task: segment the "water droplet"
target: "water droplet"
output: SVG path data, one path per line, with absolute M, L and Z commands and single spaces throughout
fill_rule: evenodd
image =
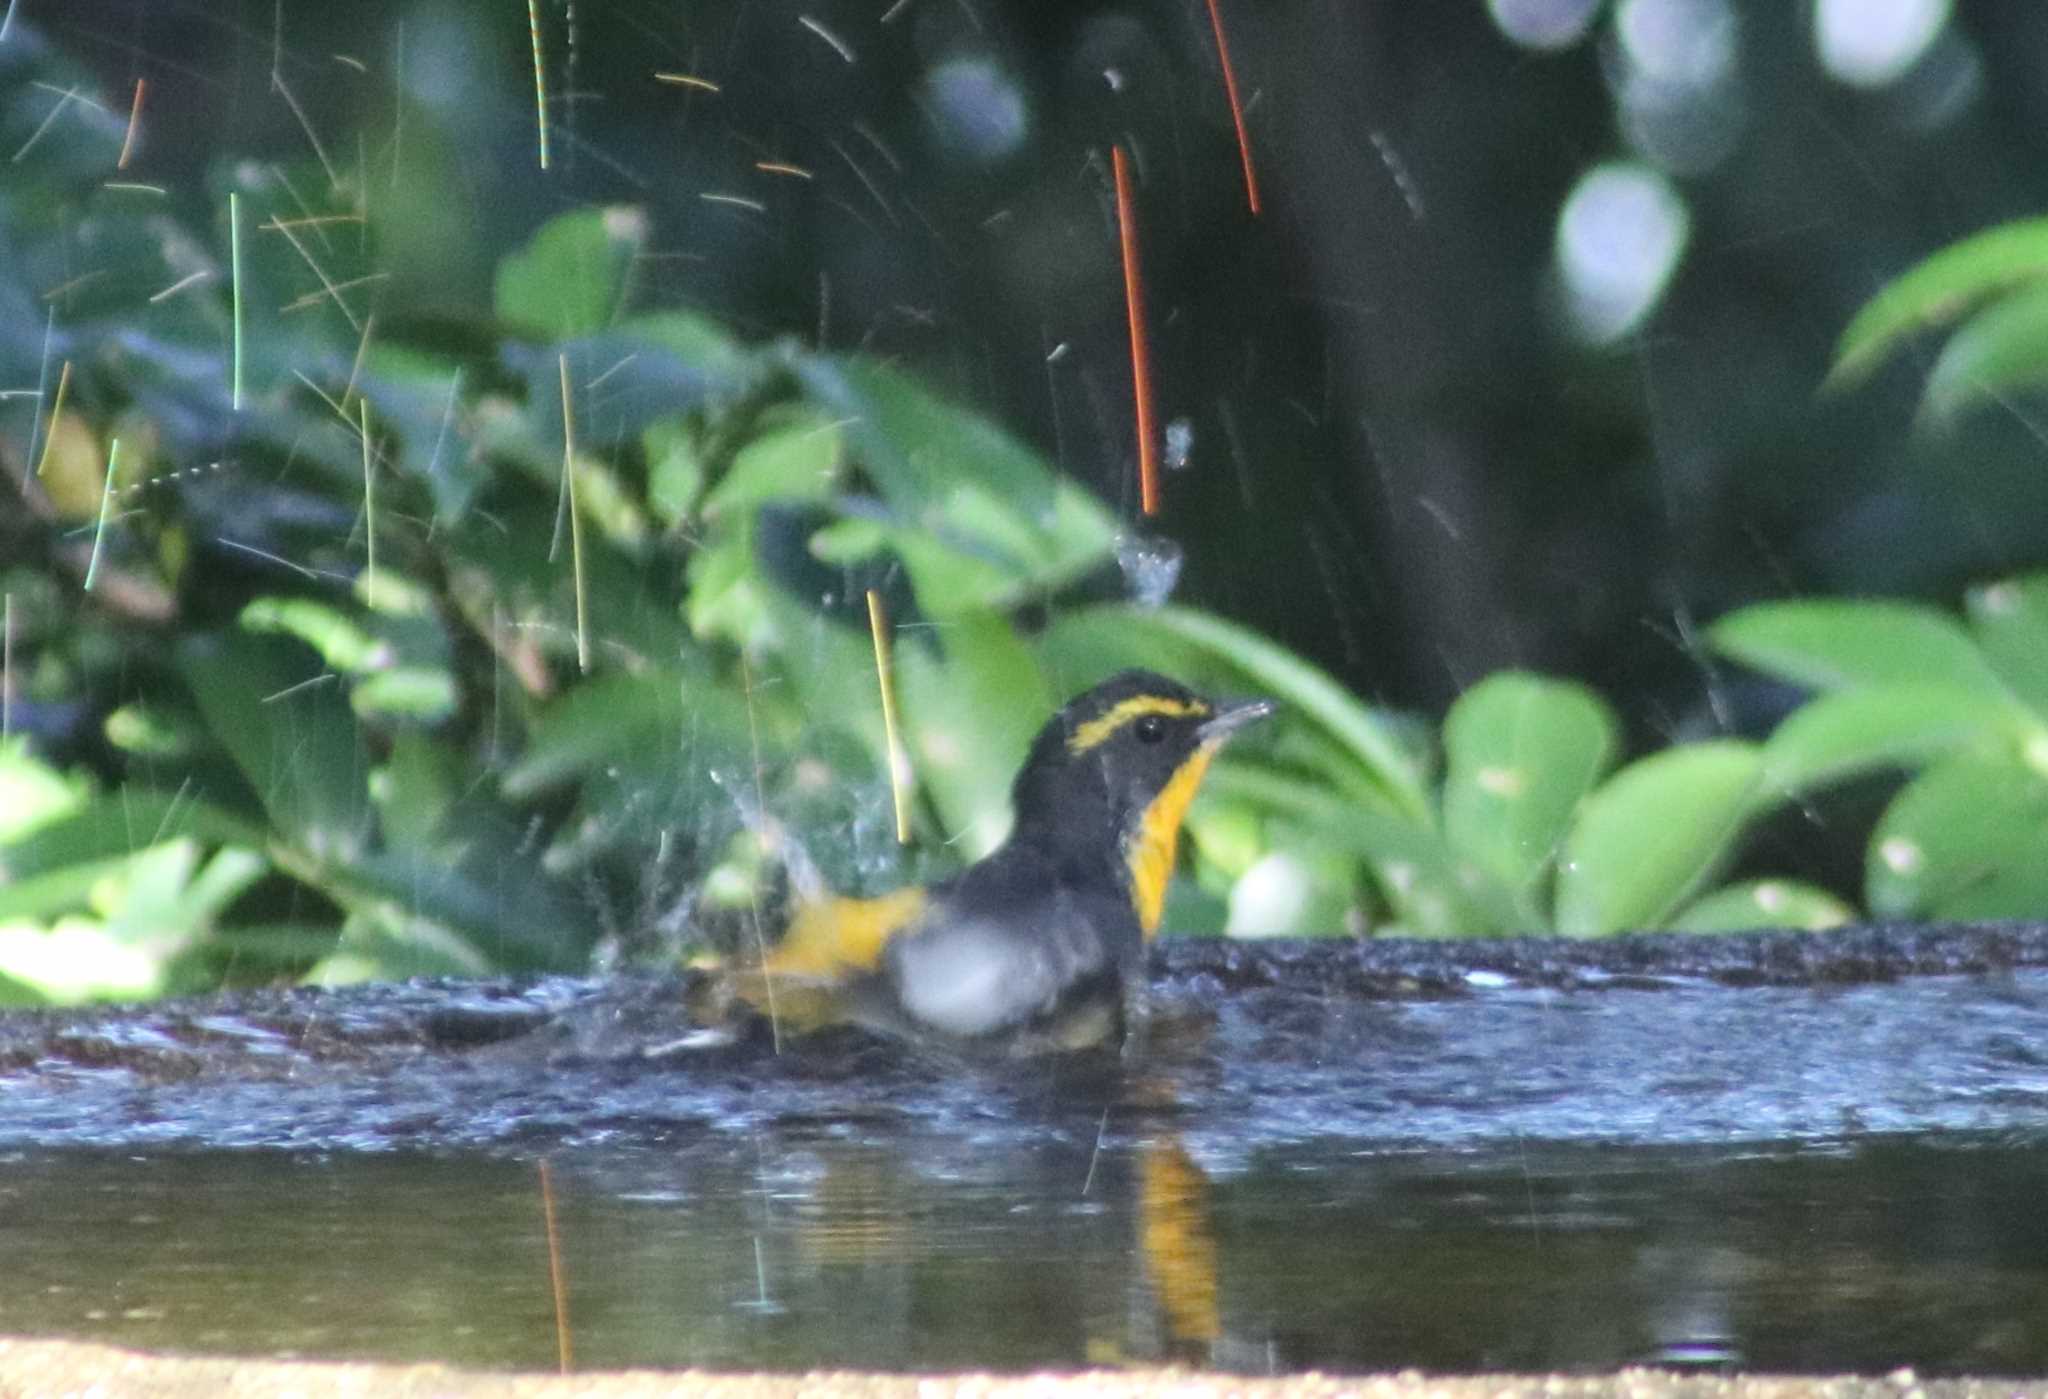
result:
M 1142 608 L 1151 609 L 1165 605 L 1178 582 L 1184 559 L 1183 550 L 1177 542 L 1163 536 L 1148 536 L 1133 533 L 1120 535 L 1116 543 L 1116 557 L 1133 601 Z
M 1194 439 L 1194 429 L 1190 419 L 1184 416 L 1175 418 L 1167 424 L 1164 434 L 1165 462 L 1169 469 L 1177 471 L 1184 470 L 1189 466 Z

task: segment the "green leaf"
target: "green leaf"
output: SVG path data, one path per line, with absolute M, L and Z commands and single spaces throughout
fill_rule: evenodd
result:
M 899 643 L 895 653 L 897 677 L 916 779 L 931 794 L 949 838 L 961 843 L 960 858 L 972 861 L 996 847 L 1010 826 L 1009 788 L 1036 732 L 1056 707 L 1034 658 L 1001 615 L 984 613 L 951 621 L 943 631 L 944 659 L 915 642 Z
M 318 651 L 328 667 L 353 674 L 391 663 L 391 646 L 358 625 L 356 621 L 341 609 L 310 598 L 259 597 L 245 606 L 238 620 L 250 632 L 293 636 Z
M 302 645 L 280 637 L 228 632 L 191 638 L 178 647 L 178 662 L 211 732 L 236 763 L 279 830 L 316 859 L 346 858 L 366 848 L 373 821 L 366 787 L 371 764 L 339 680 Z
M 87 798 L 90 786 L 81 779 L 65 777 L 30 755 L 26 739 L 12 738 L 0 743 L 0 845 L 15 839 L 38 826 L 59 819 L 78 808 Z
M 730 467 L 704 499 L 702 512 L 707 519 L 738 515 L 775 501 L 819 501 L 829 496 L 844 462 L 844 440 L 840 425 L 817 414 L 806 411 L 781 415 L 737 452 Z
M 1914 769 L 1955 750 L 2040 730 L 2040 722 L 2002 693 L 1934 681 L 1926 683 L 1897 682 L 1830 692 L 1808 702 L 1782 722 L 1764 746 L 1766 786 L 1783 793 L 1808 792 L 1855 777 L 1892 769 Z
M 365 678 L 353 687 L 350 698 L 353 709 L 366 718 L 393 718 L 428 724 L 440 722 L 453 714 L 457 701 L 456 684 L 450 672 L 439 667 L 396 666 Z
M 1490 677 L 1463 694 L 1445 717 L 1444 736 L 1447 770 L 1442 797 L 1445 834 L 1461 857 L 1477 863 L 1516 895 L 1528 915 L 1536 915 L 1535 887 L 1551 867 L 1581 801 L 1611 768 L 1619 753 L 1619 724 L 1605 702 L 1584 686 L 1520 672 L 1503 672 Z
M 912 570 L 923 608 L 937 616 L 953 610 L 1007 605 L 1064 585 L 1108 558 L 1116 535 L 1115 521 L 1089 493 L 1055 475 L 1038 456 L 983 416 L 945 401 L 899 371 L 854 357 L 799 354 L 790 363 L 809 400 L 843 427 L 859 465 L 878 488 L 889 509 L 894 542 Z M 967 599 L 955 596 L 949 583 L 916 578 L 921 560 L 909 556 L 918 540 L 975 561 L 991 572 Z
M 1936 252 L 1884 287 L 1857 313 L 1839 339 L 1827 386 L 1846 387 L 1864 378 L 1905 336 L 1957 319 L 1987 299 L 2048 276 L 2048 218 L 2009 223 L 1974 235 Z
M 1753 812 L 1763 761 L 1758 746 L 1732 739 L 1674 747 L 1629 764 L 1587 798 L 1566 842 L 1558 876 L 1556 927 L 1561 934 L 1584 937 L 1660 926 L 1721 865 Z
M 1406 743 L 1395 721 L 1361 703 L 1325 672 L 1257 633 L 1203 612 L 1177 607 L 1150 609 L 1113 605 L 1074 610 L 1057 619 L 1040 640 L 1048 671 L 1064 689 L 1077 689 L 1129 664 L 1152 666 L 1189 683 L 1215 685 L 1276 700 L 1283 715 L 1321 729 L 1364 780 L 1395 809 L 1420 826 L 1433 823 L 1423 757 Z
M 622 306 L 629 269 L 647 240 L 647 222 L 644 213 L 631 207 L 581 209 L 555 218 L 543 225 L 523 249 L 504 258 L 496 271 L 494 304 L 498 319 L 551 341 L 597 332 L 612 323 Z
M 648 464 L 648 503 L 656 518 L 671 529 L 694 513 L 705 478 L 704 462 L 692 429 L 679 417 L 666 417 L 648 426 L 641 434 L 642 449 Z
M 1759 604 L 1739 611 L 1715 623 L 1708 634 L 1718 650 L 1753 667 L 1797 684 L 1820 690 L 1895 683 L 1940 683 L 1992 693 L 2003 693 L 2001 680 L 1958 621 L 1934 608 L 1892 601 L 1812 599 Z
M 13 916 L 39 878 L 82 868 L 97 870 L 103 862 L 117 861 L 167 840 L 188 836 L 210 844 L 229 844 L 262 849 L 268 837 L 264 829 L 216 807 L 175 794 L 130 785 L 113 794 L 93 798 L 60 817 L 0 846 L 0 916 Z
M 1365 863 L 1399 919 L 1401 932 L 1420 937 L 1477 936 L 1527 930 L 1508 895 L 1476 866 L 1462 862 L 1432 828 L 1412 822 L 1388 807 L 1349 802 L 1331 791 L 1326 784 L 1276 769 L 1253 758 L 1239 758 L 1219 763 L 1206 780 L 1198 802 L 1221 801 L 1248 806 L 1292 827 L 1299 842 L 1324 851 L 1340 851 Z
M 2033 286 L 1994 302 L 1968 319 L 1952 335 L 1928 373 L 1920 412 L 1925 421 L 1939 424 L 1953 418 L 1962 408 L 1987 401 L 1996 402 L 2015 392 L 2030 389 L 2048 379 L 2048 286 Z
M 675 781 L 692 789 L 705 783 L 704 770 L 712 766 L 752 765 L 753 745 L 745 707 L 732 692 L 699 673 L 661 670 L 637 674 L 621 673 L 598 676 L 567 691 L 544 707 L 535 719 L 526 751 L 504 774 L 501 790 L 516 801 L 534 798 L 556 786 L 622 764 L 644 781 Z
M 2015 695 L 2030 708 L 2034 715 L 2048 722 L 2048 574 L 2035 574 L 1974 589 L 1967 595 L 1966 610 L 1974 638 L 1995 671 Z
M 2048 913 L 2048 806 L 2048 776 L 2010 753 L 1957 755 L 1928 770 L 1897 795 L 1872 832 L 1866 855 L 1866 900 L 1873 917 L 1929 919 L 2037 918 Z
M 1761 879 L 1723 887 L 1691 904 L 1672 925 L 1676 931 L 1711 933 L 1772 929 L 1822 930 L 1845 925 L 1854 919 L 1855 911 L 1824 889 L 1797 881 Z
M 616 329 L 620 339 L 654 346 L 675 358 L 700 384 L 699 392 L 730 393 L 738 390 L 759 372 L 756 355 L 737 342 L 715 319 L 690 311 L 674 308 L 626 318 Z

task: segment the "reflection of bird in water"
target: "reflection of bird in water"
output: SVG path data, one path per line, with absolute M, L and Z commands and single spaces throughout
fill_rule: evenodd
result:
M 1016 1053 L 1073 1049 L 1118 1042 L 1142 1028 L 1145 1011 L 1144 946 L 1158 929 L 1184 816 L 1215 753 L 1237 729 L 1272 712 L 1264 700 L 1219 706 L 1156 673 L 1125 671 L 1071 701 L 1040 730 L 1013 785 L 1013 831 L 1003 846 L 951 879 L 870 899 L 820 899 L 799 905 L 783 938 L 757 966 L 734 974 L 730 989 L 792 1030 L 849 1020 L 910 1036 Z
M 1196 1348 L 1195 1358 L 1204 1358 L 1223 1335 L 1219 1296 L 1219 1262 L 1209 1203 L 1210 1181 L 1175 1136 L 1143 1143 L 1139 1156 L 1139 1229 L 1141 1250 L 1154 1295 L 1164 1316 L 1169 1338 L 1179 1346 Z

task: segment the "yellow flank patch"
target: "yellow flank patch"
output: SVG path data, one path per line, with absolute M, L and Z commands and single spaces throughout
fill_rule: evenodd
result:
M 1144 811 L 1125 851 L 1133 900 L 1145 936 L 1154 935 L 1161 919 L 1167 886 L 1173 869 L 1182 821 L 1220 744 L 1220 739 L 1196 748 Z
M 832 898 L 799 906 L 784 936 L 759 968 L 768 975 L 826 980 L 875 969 L 886 942 L 916 917 L 924 905 L 925 891 L 913 885 L 872 899 Z
M 1212 713 L 1211 707 L 1203 701 L 1187 701 L 1159 695 L 1138 695 L 1122 701 L 1100 716 L 1076 726 L 1067 743 L 1069 752 L 1078 755 L 1098 746 L 1126 725 L 1143 715 L 1154 714 L 1170 717 L 1205 717 Z

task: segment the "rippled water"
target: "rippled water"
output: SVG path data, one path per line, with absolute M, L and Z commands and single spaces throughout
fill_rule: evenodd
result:
M 675 981 L 407 987 L 274 995 L 125 1012 L 0 1017 L 0 1329 L 180 1348 L 552 1366 L 555 1335 L 536 1161 L 551 1163 L 579 1364 L 1033 1368 L 1167 1358 L 1243 1370 L 1612 1366 L 1638 1360 L 1750 1368 L 2029 1372 L 2048 1363 L 2048 978 L 2028 937 L 1962 930 L 1941 941 L 1734 940 L 1475 949 L 1176 949 L 1160 971 L 1166 1023 L 1142 1065 L 1090 1059 L 982 1065 L 839 1034 L 776 1053 L 764 1036 L 711 1045 L 691 1033 Z

